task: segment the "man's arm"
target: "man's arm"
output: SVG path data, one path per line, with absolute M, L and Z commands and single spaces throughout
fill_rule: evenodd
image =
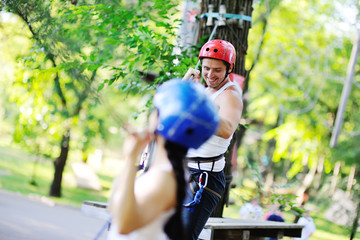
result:
M 232 86 L 230 87 L 218 96 L 215 102 L 219 109 L 220 124 L 216 134 L 218 136 L 226 139 L 230 137 L 236 130 L 241 118 L 243 108 L 242 95 L 239 90 Z

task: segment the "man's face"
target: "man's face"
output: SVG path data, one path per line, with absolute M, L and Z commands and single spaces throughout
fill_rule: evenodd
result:
M 208 87 L 215 88 L 217 88 L 222 81 L 224 80 L 226 73 L 226 67 L 225 63 L 221 60 L 208 58 L 204 58 L 202 61 L 202 76 Z

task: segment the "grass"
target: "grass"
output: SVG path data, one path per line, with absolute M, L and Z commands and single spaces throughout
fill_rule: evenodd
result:
M 57 203 L 75 206 L 80 206 L 84 200 L 106 202 L 109 196 L 113 178 L 116 173 L 106 170 L 107 165 L 105 163 L 104 167 L 97 172 L 103 190 L 99 191 L 84 189 L 76 187 L 76 183 L 70 166 L 72 161 L 70 160 L 65 168 L 63 175 L 62 188 L 62 198 L 50 197 L 48 195 L 53 178 L 54 168 L 51 160 L 47 159 L 38 159 L 23 152 L 19 149 L 12 149 L 0 147 L 0 187 L 6 190 L 20 193 L 24 195 L 32 195 L 45 196 Z M 110 169 L 114 169 L 111 165 Z M 34 181 L 34 185 L 30 183 Z M 113 161 L 109 161 L 113 164 Z
M 352 229 L 341 226 L 335 224 L 320 217 L 313 216 L 317 228 L 312 238 L 310 239 L 315 240 L 346 240 L 350 239 L 350 234 L 351 230 Z M 354 240 L 359 240 L 360 238 L 360 233 L 358 232 L 356 238 L 355 236 Z
M 62 198 L 49 197 L 48 194 L 53 177 L 54 169 L 52 164 L 52 160 L 46 159 L 40 159 L 36 165 L 36 158 L 25 153 L 19 149 L 14 149 L 7 147 L 0 147 L 0 188 L 10 191 L 19 193 L 26 195 L 45 197 L 56 203 L 70 205 L 79 207 L 84 200 L 107 202 L 110 192 L 113 179 L 117 172 L 121 167 L 121 161 L 114 159 L 107 159 L 103 162 L 103 166 L 96 171 L 101 183 L 103 190 L 97 191 L 79 188 L 76 185 L 71 167 L 72 159 L 69 159 L 63 175 L 62 190 Z M 318 212 L 313 218 L 317 228 L 310 240 L 345 240 L 350 239 L 350 228 L 343 227 L 326 220 L 322 217 L 322 213 Z M 224 209 L 224 217 L 230 217 L 237 218 L 240 205 L 234 204 Z M 293 222 L 294 216 L 289 213 L 285 213 L 284 217 L 287 222 Z M 360 240 L 360 233 L 357 233 L 357 237 L 353 240 Z M 34 170 L 34 166 L 36 170 L 35 178 L 33 178 Z M 231 198 L 239 198 L 232 193 Z M 291 238 L 284 237 L 283 240 L 290 240 Z M 36 184 L 31 184 L 34 179 Z

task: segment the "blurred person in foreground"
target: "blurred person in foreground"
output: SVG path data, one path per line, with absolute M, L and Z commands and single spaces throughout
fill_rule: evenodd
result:
M 108 240 L 126 240 L 130 239 L 143 240 L 158 240 L 162 239 L 183 240 L 188 238 L 182 222 L 181 213 L 183 209 L 182 205 L 185 195 L 186 182 L 185 177 L 184 158 L 189 148 L 197 148 L 213 135 L 218 127 L 219 121 L 216 108 L 206 94 L 204 88 L 201 84 L 173 79 L 161 85 L 154 96 L 153 103 L 157 110 L 150 116 L 148 129 L 138 132 L 130 132 L 124 143 L 123 148 L 125 156 L 125 165 L 114 184 L 111 198 L 109 202 L 109 208 L 112 218 L 112 222 L 108 236 Z M 156 145 L 152 157 L 151 164 L 147 171 L 137 177 L 137 168 L 136 164 L 145 147 L 151 141 L 155 141 Z

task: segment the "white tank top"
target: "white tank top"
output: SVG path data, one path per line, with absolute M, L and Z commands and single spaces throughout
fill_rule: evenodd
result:
M 189 149 L 187 155 L 188 158 L 197 157 L 202 157 L 204 158 L 217 156 L 225 153 L 229 146 L 233 135 L 226 139 L 218 136 L 214 135 L 197 149 Z M 217 172 L 222 171 L 225 166 L 225 158 L 223 157 L 222 159 L 215 162 L 214 167 L 212 163 L 201 163 L 200 166 L 201 170 L 211 171 Z M 216 97 L 220 95 L 224 90 L 231 86 L 236 86 L 236 83 L 230 82 L 227 83 L 214 93 L 210 97 L 213 102 L 215 101 Z M 192 162 L 188 162 L 188 167 L 197 169 L 199 168 L 198 163 Z
M 150 223 L 143 227 L 132 232 L 128 234 L 119 234 L 115 225 L 116 224 L 112 224 L 108 233 L 107 240 L 168 240 L 168 238 L 166 234 L 163 229 L 165 225 L 165 224 L 171 216 L 175 213 L 175 209 L 173 208 L 168 211 L 163 213 L 156 219 Z

